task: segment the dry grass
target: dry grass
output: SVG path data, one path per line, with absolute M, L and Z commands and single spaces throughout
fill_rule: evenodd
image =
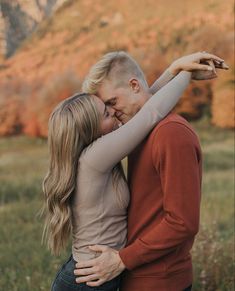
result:
M 50 285 L 60 264 L 64 261 L 69 253 L 70 249 L 59 258 L 52 257 L 41 243 L 42 222 L 37 215 L 42 203 L 41 188 L 41 182 L 47 166 L 47 152 L 46 141 L 41 139 L 32 139 L 25 137 L 14 137 L 7 139 L 0 139 L 0 218 L 1 222 L 0 231 L 0 274 L 0 290 L 27 291 L 49 290 Z M 228 291 L 233 290 L 233 283 L 234 267 L 233 263 L 234 195 L 234 165 L 233 132 L 216 128 L 208 124 L 208 119 L 193 124 L 201 138 L 204 155 L 204 168 L 203 191 L 201 213 L 201 227 L 192 252 L 193 256 L 195 277 L 194 290 Z

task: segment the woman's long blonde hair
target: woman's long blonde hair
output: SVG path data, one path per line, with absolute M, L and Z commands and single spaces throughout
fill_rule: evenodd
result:
M 56 255 L 60 254 L 61 250 L 65 248 L 68 239 L 71 233 L 72 225 L 71 200 L 75 190 L 79 157 L 84 149 L 101 135 L 100 128 L 100 116 L 97 110 L 95 101 L 91 94 L 85 93 L 81 93 L 73 96 L 59 103 L 52 113 L 49 120 L 48 140 L 49 152 L 49 168 L 43 182 L 44 204 L 42 212 L 45 216 L 45 222 L 42 240 L 47 242 L 48 248 Z M 122 200 L 122 195 L 118 188 L 120 176 L 125 179 L 123 171 L 120 162 L 112 170 L 114 184 L 117 194 L 117 200 L 122 205 L 126 202 Z
M 72 226 L 71 221 L 71 209 L 70 205 L 71 199 L 75 190 L 78 163 L 79 157 L 84 148 L 94 141 L 99 136 L 100 130 L 100 120 L 96 105 L 94 100 L 90 94 L 77 94 L 59 103 L 52 113 L 49 120 L 48 141 L 50 161 L 49 162 L 49 168 L 43 182 L 44 202 L 43 212 L 46 219 L 43 234 L 43 241 L 46 240 L 49 248 L 54 254 L 60 254 L 61 250 L 65 247 L 68 239 L 71 233 Z

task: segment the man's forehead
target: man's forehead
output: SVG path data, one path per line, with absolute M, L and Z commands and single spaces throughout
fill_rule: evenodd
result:
M 103 80 L 101 84 L 98 86 L 97 91 L 104 92 L 102 91 L 106 91 L 108 92 L 114 90 L 115 87 L 111 80 L 107 79 L 106 79 L 104 80 Z
M 115 94 L 114 89 L 112 89 L 111 83 L 110 85 L 105 83 L 102 83 L 97 90 L 97 96 L 105 102 L 105 103 L 108 102 L 113 101 L 111 100 L 115 98 Z
M 97 97 L 98 97 L 105 103 L 110 101 L 113 97 L 102 92 L 97 91 L 97 94 L 96 92 Z

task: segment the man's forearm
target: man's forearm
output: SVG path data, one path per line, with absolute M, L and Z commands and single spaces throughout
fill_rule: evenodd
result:
M 187 229 L 182 221 L 174 219 L 171 217 L 165 217 L 162 221 L 156 228 L 151 230 L 151 231 L 141 238 L 136 239 L 132 244 L 123 249 L 119 251 L 119 255 L 123 263 L 127 269 L 131 270 L 141 265 L 155 261 L 169 254 L 174 251 L 184 242 L 191 237 L 194 237 L 197 231 L 195 231 L 192 229 Z

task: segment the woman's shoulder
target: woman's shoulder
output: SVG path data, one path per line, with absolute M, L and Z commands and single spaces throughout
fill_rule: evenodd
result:
M 87 158 L 89 158 L 89 156 L 95 154 L 95 153 L 97 150 L 97 148 L 102 141 L 102 136 L 100 137 L 94 141 L 84 148 L 82 152 L 81 151 L 80 159 L 83 160 Z
M 83 149 L 79 158 L 79 165 L 83 167 L 88 167 L 96 171 L 100 171 L 99 167 L 100 163 L 106 157 L 100 157 L 101 153 L 99 149 L 101 147 L 103 147 L 102 139 L 103 140 L 102 136 L 101 136 Z

